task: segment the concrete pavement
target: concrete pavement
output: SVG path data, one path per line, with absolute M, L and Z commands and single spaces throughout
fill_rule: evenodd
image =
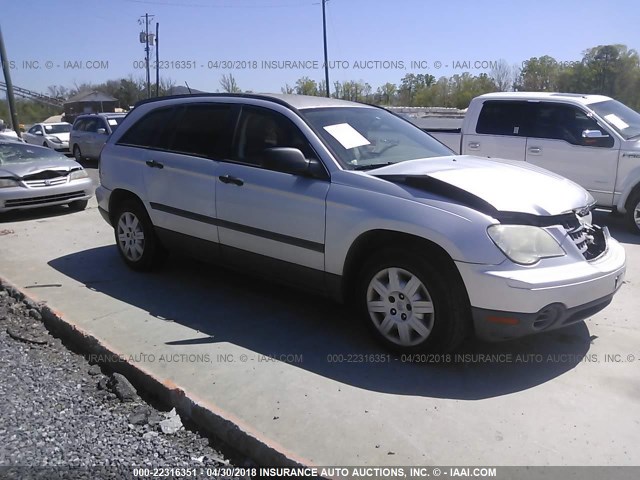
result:
M 215 416 L 214 428 L 227 428 L 221 437 L 259 459 L 278 458 L 318 465 L 640 465 L 640 329 L 638 324 L 640 268 L 640 238 L 626 233 L 617 219 L 597 213 L 598 222 L 608 224 L 614 236 L 624 242 L 628 257 L 627 281 L 609 307 L 586 322 L 563 330 L 508 343 L 488 344 L 471 341 L 464 346 L 467 362 L 454 364 L 436 356 L 412 359 L 391 356 L 377 346 L 348 310 L 322 299 L 205 264 L 173 257 L 163 270 L 148 275 L 130 272 L 118 257 L 111 230 L 98 213 L 93 199 L 87 211 L 69 214 L 62 208 L 12 216 L 0 226 L 0 276 L 58 311 L 63 318 L 166 385 L 204 409 L 193 415 L 198 418 L 208 411 Z

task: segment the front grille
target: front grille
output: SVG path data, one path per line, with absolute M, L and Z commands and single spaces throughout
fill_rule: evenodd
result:
M 605 252 L 607 245 L 606 237 L 602 228 L 598 226 L 581 223 L 577 216 L 575 220 L 563 225 L 567 233 L 586 260 L 592 260 L 598 257 Z
M 39 187 L 45 187 L 66 184 L 68 180 L 67 176 L 59 177 L 50 179 L 32 180 L 25 180 L 24 182 L 27 186 L 36 188 Z
M 5 207 L 19 207 L 39 205 L 68 200 L 72 200 L 76 198 L 80 198 L 86 195 L 84 191 L 76 191 L 62 194 L 42 196 L 8 200 L 5 201 Z
M 66 184 L 68 180 L 69 170 L 55 170 L 51 169 L 49 170 L 44 170 L 33 174 L 25 175 L 22 179 L 27 186 L 35 188 Z

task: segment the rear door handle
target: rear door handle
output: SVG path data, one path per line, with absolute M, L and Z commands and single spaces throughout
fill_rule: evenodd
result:
M 161 169 L 164 168 L 164 165 L 154 160 L 150 160 L 146 161 L 147 166 L 151 167 L 152 168 L 157 168 Z
M 469 150 L 470 149 L 476 150 L 479 149 L 480 145 L 480 143 L 476 142 L 472 142 L 468 143 Z
M 233 184 L 238 186 L 242 186 L 244 184 L 243 180 L 240 179 L 236 177 L 228 175 L 222 175 L 224 176 L 219 176 L 219 180 L 223 183 L 228 184 Z
M 531 147 L 528 149 L 529 153 L 534 154 L 540 154 L 542 151 L 543 150 L 539 147 Z

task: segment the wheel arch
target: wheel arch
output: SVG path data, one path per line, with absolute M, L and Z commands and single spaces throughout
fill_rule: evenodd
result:
M 124 189 L 115 189 L 111 194 L 109 200 L 109 218 L 113 226 L 115 221 L 114 216 L 118 209 L 120 205 L 124 202 L 128 200 L 137 202 L 146 212 L 146 208 L 143 201 L 134 193 L 128 190 Z
M 628 192 L 626 196 L 622 199 L 623 201 L 621 202 L 624 207 L 626 213 L 627 209 L 628 210 L 633 199 L 640 191 L 640 179 Z
M 364 262 L 378 251 L 386 247 L 396 247 L 409 249 L 413 251 L 429 253 L 431 258 L 439 265 L 447 269 L 447 272 L 457 280 L 464 291 L 464 296 L 468 302 L 468 295 L 461 275 L 450 254 L 441 246 L 427 239 L 415 235 L 393 231 L 380 229 L 367 231 L 358 236 L 349 249 L 345 261 L 342 278 L 342 292 L 343 298 L 348 299 L 353 292 L 356 285 L 358 276 Z

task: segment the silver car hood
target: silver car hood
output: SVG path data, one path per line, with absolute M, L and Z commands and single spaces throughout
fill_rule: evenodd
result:
M 69 172 L 69 170 L 82 168 L 76 161 L 69 159 L 61 159 L 59 160 L 36 160 L 27 162 L 23 162 L 0 164 L 0 177 L 13 177 L 20 178 L 40 172 L 50 170 Z
M 369 171 L 370 175 L 422 189 L 430 189 L 429 185 L 433 186 L 434 194 L 443 193 L 443 184 L 450 185 L 460 196 L 460 191 L 470 194 L 498 211 L 550 216 L 563 214 L 582 209 L 595 203 L 593 197 L 584 189 L 572 181 L 541 168 L 522 162 L 501 159 L 498 161 L 488 158 L 464 155 L 432 158 L 407 161 Z M 425 180 L 420 184 L 421 177 Z M 427 184 L 427 178 L 431 183 Z

